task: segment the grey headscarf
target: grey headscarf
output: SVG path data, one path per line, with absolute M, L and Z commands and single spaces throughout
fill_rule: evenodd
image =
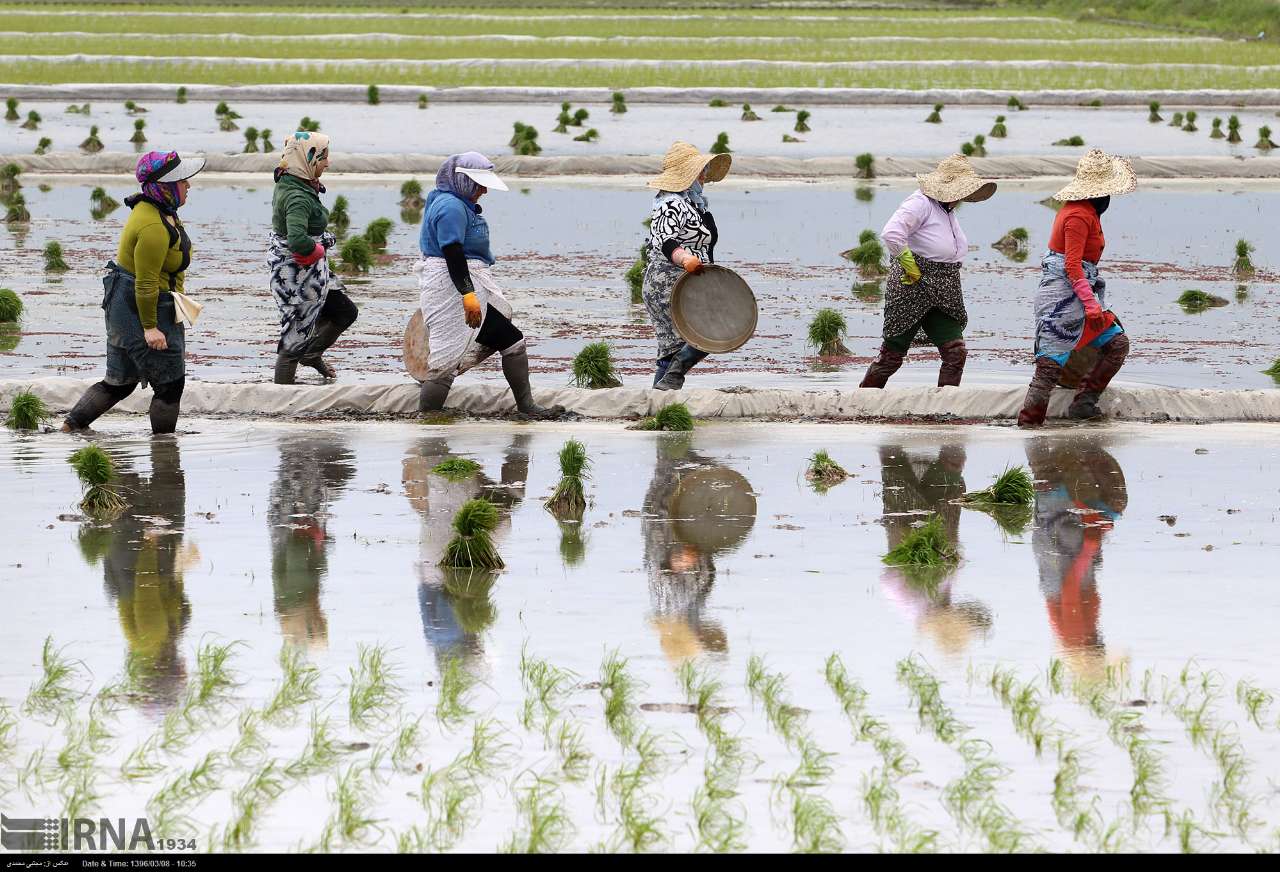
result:
M 452 193 L 468 202 L 472 202 L 481 187 L 467 175 L 455 172 L 457 168 L 483 169 L 492 170 L 496 167 L 489 159 L 479 152 L 473 151 L 452 155 L 444 161 L 436 177 L 436 190 Z

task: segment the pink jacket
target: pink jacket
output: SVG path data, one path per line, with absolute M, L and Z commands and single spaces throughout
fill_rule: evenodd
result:
M 915 256 L 939 263 L 960 263 L 969 249 L 967 239 L 956 218 L 955 212 L 948 212 L 938 203 L 917 190 L 902 203 L 883 228 L 881 236 L 891 256 L 896 258 L 904 248 L 910 248 Z

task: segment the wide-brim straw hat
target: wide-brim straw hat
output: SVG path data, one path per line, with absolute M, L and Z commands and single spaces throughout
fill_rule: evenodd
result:
M 669 149 L 664 157 L 662 172 L 648 183 L 648 187 L 664 191 L 681 192 L 687 190 L 705 169 L 707 182 L 716 182 L 725 178 L 729 171 L 732 159 L 730 154 L 704 154 L 691 144 L 677 140 Z
M 917 181 L 921 191 L 927 196 L 941 203 L 965 202 L 980 202 L 990 198 L 995 192 L 997 187 L 996 183 L 982 179 L 973 168 L 967 157 L 958 153 L 945 159 L 930 173 L 917 175 Z
M 1075 201 L 1128 193 L 1137 188 L 1137 177 L 1130 161 L 1126 158 L 1110 155 L 1098 148 L 1092 148 L 1078 162 L 1074 179 L 1053 197 L 1060 202 Z

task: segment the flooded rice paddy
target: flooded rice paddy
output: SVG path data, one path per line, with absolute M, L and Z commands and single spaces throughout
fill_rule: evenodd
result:
M 151 438 L 138 420 L 107 417 L 96 440 L 115 458 L 130 511 L 111 523 L 90 523 L 77 515 L 79 488 L 65 458 L 83 442 L 65 435 L 5 436 L 0 476 L 11 545 L 3 555 L 0 588 L 10 606 L 0 679 L 0 777 L 10 812 L 147 814 L 161 836 L 196 838 L 199 850 L 300 849 L 913 850 L 1276 850 L 1280 800 L 1272 782 L 1280 756 L 1280 677 L 1269 615 L 1280 607 L 1274 574 L 1277 511 L 1275 428 L 1268 425 L 1060 427 L 1031 437 L 1005 428 L 706 425 L 689 434 L 628 433 L 608 425 L 297 425 L 186 420 L 178 437 Z M 496 543 L 508 567 L 499 573 L 445 571 L 437 565 L 457 507 L 480 494 L 501 507 Z M 879 558 L 930 513 L 963 555 L 955 570 L 901 572 Z M 559 477 L 554 454 L 569 436 L 582 440 L 593 464 L 582 519 L 553 517 L 541 504 Z M 1034 506 L 999 518 L 952 502 L 1019 464 L 1036 478 Z M 823 493 L 803 480 L 808 456 L 825 448 L 852 476 Z M 455 482 L 430 471 L 449 456 L 475 459 L 481 471 Z
M 1274 184 L 1144 182 L 1138 193 L 1118 199 L 1106 217 L 1108 295 L 1135 343 L 1122 380 L 1178 387 L 1271 387 L 1264 370 L 1274 361 L 1280 250 L 1263 231 L 1277 200 Z M 802 184 L 732 178 L 709 193 L 721 234 L 716 260 L 741 272 L 761 303 L 757 335 L 739 352 L 715 356 L 696 369 L 694 381 L 705 386 L 855 386 L 880 341 L 882 283 L 866 283 L 838 253 L 853 246 L 861 229 L 879 229 L 912 188 L 902 182 Z M 624 276 L 643 240 L 652 196 L 640 179 L 515 181 L 511 192 L 485 198 L 501 280 L 531 341 L 536 383 L 567 384 L 570 362 L 587 338 L 609 341 L 626 384 L 638 384 L 651 371 L 652 333 L 644 306 L 633 301 Z M 22 176 L 32 223 L 0 229 L 0 283 L 19 291 L 27 308 L 21 331 L 0 334 L 0 377 L 97 374 L 102 367 L 101 268 L 114 253 L 125 207 L 96 219 L 90 215 L 90 191 L 100 184 L 119 201 L 134 187 L 119 177 Z M 202 176 L 183 212 L 195 249 L 187 289 L 207 306 L 188 340 L 188 371 L 191 378 L 222 381 L 267 381 L 276 343 L 278 316 L 266 286 L 264 258 L 272 180 Z M 1030 304 L 1054 212 L 1040 203 L 1061 185 L 1047 180 L 1004 184 L 994 200 L 960 210 L 971 248 L 965 271 L 970 381 L 1023 381 L 1029 374 L 1032 325 Z M 362 314 L 331 356 L 344 381 L 408 380 L 400 365 L 403 327 L 419 298 L 415 273 L 419 214 L 399 210 L 401 179 L 334 176 L 325 199 L 348 197 L 354 233 L 381 215 L 396 221 L 385 256 L 367 277 L 347 282 Z M 852 359 L 820 362 L 805 342 L 809 319 L 821 307 L 837 308 L 847 320 Z M 894 382 L 934 383 L 937 364 L 935 351 L 917 350 Z M 1251 239 L 1259 272 L 1241 284 L 1230 273 L 1235 241 Z M 1019 263 L 990 247 L 1009 230 L 1021 226 L 1029 231 L 1029 256 Z M 1175 300 L 1192 287 L 1226 298 L 1230 305 L 1188 315 Z M 42 248 L 56 238 L 71 269 L 61 275 L 43 273 Z M 467 378 L 501 378 L 495 364 Z

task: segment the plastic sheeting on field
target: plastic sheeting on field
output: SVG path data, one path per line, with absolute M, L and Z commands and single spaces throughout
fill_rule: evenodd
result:
M 591 390 L 573 388 L 535 389 L 535 400 L 543 405 L 558 404 L 586 418 L 623 419 L 651 415 L 667 403 L 684 402 L 696 418 L 762 420 L 892 420 L 916 418 L 952 418 L 964 420 L 1002 420 L 1015 418 L 1025 396 L 1025 385 L 948 388 L 920 387 L 815 391 L 728 389 L 693 389 L 672 393 L 639 388 Z M 414 384 L 290 386 L 189 381 L 181 404 L 184 415 L 247 415 L 285 418 L 360 415 L 417 416 L 418 389 Z M 1184 389 L 1114 386 L 1103 395 L 1103 410 L 1114 419 L 1137 421 L 1280 421 L 1280 391 Z M 55 412 L 67 412 L 92 381 L 58 377 L 0 381 L 0 411 L 6 410 L 17 391 L 32 390 Z M 457 384 L 449 395 L 449 408 L 476 415 L 501 415 L 515 412 L 510 392 L 502 384 Z M 123 412 L 146 413 L 151 396 L 150 390 L 138 390 L 116 408 Z M 1050 403 L 1050 417 L 1063 417 L 1073 393 L 1057 390 Z

